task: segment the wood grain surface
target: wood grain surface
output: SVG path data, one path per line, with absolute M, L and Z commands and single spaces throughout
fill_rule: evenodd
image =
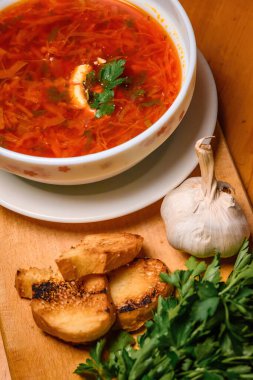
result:
M 0 380 L 59 380 L 78 379 L 71 373 L 77 364 L 83 359 L 86 350 L 69 346 L 43 334 L 34 324 L 29 307 L 29 301 L 20 300 L 13 286 L 16 268 L 34 265 L 41 267 L 53 264 L 54 258 L 63 250 L 76 242 L 87 232 L 112 231 L 121 230 L 141 233 L 145 239 L 145 254 L 160 257 L 167 262 L 171 270 L 182 267 L 186 256 L 175 252 L 166 241 L 164 227 L 159 215 L 160 201 L 149 207 L 129 216 L 103 223 L 76 225 L 56 224 L 37 221 L 18 215 L 0 207 L 0 327 L 2 334 L 0 341 Z M 253 202 L 253 119 L 252 115 L 253 81 L 252 77 L 253 61 L 253 46 L 251 42 L 253 31 L 253 0 L 180 0 L 188 13 L 194 28 L 198 45 L 207 59 L 213 71 L 217 85 L 219 98 L 219 116 L 229 147 L 249 196 Z M 252 210 L 219 128 L 215 133 L 218 137 L 216 154 L 216 169 L 217 177 L 230 183 L 236 190 L 236 195 L 246 214 L 253 233 L 253 219 Z M 232 263 L 226 262 L 224 271 L 228 272 Z
M 7 359 L 3 342 L 1 333 L 0 335 L 0 379 L 3 380 L 11 380 L 11 378 L 8 364 Z M 0 332 L 2 331 L 0 328 Z
M 0 290 L 0 310 L 2 335 L 12 380 L 70 380 L 78 377 L 72 373 L 79 361 L 83 361 L 87 354 L 86 349 L 63 343 L 45 334 L 37 328 L 33 320 L 28 300 L 20 299 L 14 287 L 14 279 L 16 270 L 21 267 L 35 266 L 40 267 L 55 266 L 54 259 L 64 250 L 77 243 L 86 233 L 94 232 L 130 231 L 141 234 L 145 240 L 143 255 L 160 258 L 166 263 L 171 271 L 183 267 L 187 256 L 172 249 L 167 242 L 163 223 L 160 217 L 160 201 L 140 211 L 125 217 L 105 222 L 73 225 L 52 223 L 34 220 L 14 213 L 0 207 L 0 245 L 1 257 Z M 216 130 L 217 141 L 215 155 L 217 178 L 229 182 L 236 190 L 236 196 L 244 210 L 253 232 L 253 214 L 246 194 L 241 184 L 220 129 Z M 0 345 L 0 359 L 3 364 L 2 371 L 2 379 L 8 379 L 8 367 Z M 231 269 L 233 260 L 223 260 L 223 273 L 225 277 Z M 198 171 L 195 171 L 194 175 L 198 175 Z
M 214 75 L 218 91 L 219 103 L 219 120 L 221 124 L 230 150 L 235 163 L 252 203 L 253 203 L 253 74 L 253 46 L 252 42 L 253 30 L 253 0 L 180 0 L 191 20 L 195 33 L 198 46 L 204 54 L 210 65 Z

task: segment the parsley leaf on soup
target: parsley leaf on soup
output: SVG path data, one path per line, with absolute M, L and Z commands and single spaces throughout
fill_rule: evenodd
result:
M 120 77 L 124 72 L 126 61 L 121 59 L 104 64 L 98 73 L 97 78 L 94 71 L 93 71 L 87 75 L 89 86 L 95 85 L 93 84 L 97 82 L 102 86 L 102 92 L 95 92 L 89 91 L 89 103 L 91 108 L 96 110 L 95 117 L 100 118 L 106 115 L 110 115 L 114 112 L 115 108 L 114 99 L 114 88 L 120 85 L 126 81 L 127 77 Z
M 91 104 L 91 108 L 96 109 L 98 109 L 100 105 L 104 104 L 109 103 L 112 101 L 114 94 L 114 93 L 112 90 L 106 89 L 103 92 L 99 93 L 94 93 L 93 96 L 93 101 Z
M 56 39 L 59 32 L 59 28 L 58 27 L 54 27 L 50 32 L 48 38 L 48 42 L 52 42 Z
M 122 78 L 119 77 L 123 74 L 125 67 L 126 61 L 122 59 L 120 59 L 104 64 L 103 66 L 100 70 L 98 76 L 98 78 L 101 84 L 107 89 L 112 89 L 126 81 L 126 77 Z
M 96 109 L 96 117 L 99 118 L 105 115 L 108 115 L 112 114 L 115 108 L 115 105 L 113 104 L 114 92 L 113 90 L 105 89 L 103 92 L 99 93 L 94 93 L 93 96 L 93 100 L 91 104 L 90 102 L 90 105 L 92 109 Z
M 111 103 L 101 103 L 96 111 L 96 118 L 101 118 L 101 117 L 106 115 L 110 115 L 114 112 L 115 108 L 115 105 Z
M 47 94 L 49 101 L 54 102 L 52 103 L 57 103 L 62 101 L 66 101 L 68 97 L 68 95 L 66 91 L 61 91 L 56 87 L 52 86 L 47 89 Z

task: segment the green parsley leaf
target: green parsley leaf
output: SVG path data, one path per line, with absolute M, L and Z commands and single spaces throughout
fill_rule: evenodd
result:
M 109 346 L 108 349 L 110 353 L 114 353 L 120 350 L 121 350 L 128 345 L 131 345 L 135 343 L 135 341 L 133 337 L 127 332 L 125 331 L 121 331 L 117 336 L 115 340 L 115 336 L 114 339 Z
M 227 281 L 227 285 L 229 285 L 224 289 L 222 290 L 221 294 L 223 294 L 229 291 L 229 290 L 237 285 L 240 287 L 243 285 L 253 285 L 253 255 L 249 253 L 248 252 L 249 246 L 249 242 L 245 241 L 242 246 L 237 257 L 237 259 L 234 266 L 234 269 L 230 275 Z
M 115 106 L 114 104 L 110 104 L 106 103 L 108 104 L 101 104 L 97 110 L 96 111 L 96 115 L 95 113 L 96 118 L 100 118 L 106 115 L 110 115 L 114 112 L 115 108 Z
M 93 101 L 90 105 L 92 109 L 98 109 L 102 104 L 106 104 L 112 102 L 114 96 L 114 92 L 113 90 L 105 89 L 103 92 L 99 93 L 94 93 L 93 96 L 94 96 Z
M 216 284 L 220 281 L 220 256 L 218 253 L 214 258 L 211 264 L 208 266 L 203 278 L 204 281 L 208 281 L 212 282 Z
M 118 78 L 123 74 L 125 67 L 126 61 L 122 59 L 118 60 L 117 60 L 104 64 L 100 70 L 98 76 L 99 81 L 104 87 L 108 89 L 112 89 L 121 84 L 127 79 L 125 78 Z
M 97 118 L 101 118 L 103 116 L 112 114 L 114 112 L 115 106 L 113 103 L 114 91 L 112 90 L 106 89 L 101 93 L 94 93 L 93 96 L 93 101 L 90 105 L 92 109 L 96 109 L 95 117 Z
M 206 372 L 203 377 L 203 380 L 224 380 L 224 377 L 218 374 L 207 372 Z
M 99 363 L 101 360 L 104 347 L 106 343 L 106 341 L 105 339 L 101 339 L 97 344 L 90 352 L 90 356 L 93 358 L 96 363 Z
M 74 372 L 75 373 L 82 376 L 84 375 L 91 374 L 95 375 L 97 380 L 109 380 L 111 379 L 108 374 L 107 368 L 103 368 L 102 361 L 102 356 L 105 344 L 106 344 L 106 340 L 104 339 L 99 340 L 96 345 L 90 352 L 91 359 L 86 359 L 86 363 L 82 363 L 78 365 L 78 366 Z
M 218 291 L 216 288 L 214 283 L 207 281 L 202 280 L 202 281 L 197 283 L 196 287 L 196 291 L 198 296 L 200 300 L 204 300 L 209 298 L 212 297 L 217 297 L 218 295 Z
M 90 91 L 88 97 L 90 105 L 92 109 L 96 109 L 95 117 L 100 118 L 106 115 L 110 115 L 114 112 L 115 108 L 115 104 L 113 103 L 114 97 L 114 88 L 119 85 L 126 81 L 126 78 L 119 78 L 122 74 L 124 70 L 126 61 L 124 60 L 118 60 L 116 61 L 109 62 L 103 65 L 98 74 L 98 81 L 102 86 L 104 90 L 99 93 Z M 96 75 L 94 70 L 87 75 L 87 85 L 89 89 L 93 84 L 96 83 Z
M 196 321 L 203 321 L 207 320 L 208 317 L 213 316 L 216 311 L 219 304 L 219 297 L 211 297 L 203 300 L 199 300 L 197 301 L 193 304 L 192 309 L 191 318 Z

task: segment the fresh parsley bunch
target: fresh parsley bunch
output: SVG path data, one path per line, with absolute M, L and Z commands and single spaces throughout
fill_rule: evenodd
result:
M 113 379 L 124 380 L 174 380 L 185 379 L 222 380 L 253 379 L 253 258 L 249 251 L 248 244 L 246 240 L 239 253 L 232 272 L 226 282 L 221 281 L 220 268 L 220 256 L 217 254 L 209 266 L 191 257 L 186 263 L 188 270 L 179 270 L 169 275 L 164 273 L 161 276 L 162 280 L 175 286 L 176 296 L 165 299 L 160 297 L 157 311 L 154 315 L 153 320 L 146 323 L 146 333 L 138 338 L 138 349 L 132 346 L 133 340 L 131 336 L 125 332 L 121 333 L 113 345 L 107 345 L 105 339 L 100 340 L 91 352 L 91 359 L 87 360 L 85 364 L 80 364 L 74 372 L 81 375 L 93 374 L 97 380 L 109 380 Z

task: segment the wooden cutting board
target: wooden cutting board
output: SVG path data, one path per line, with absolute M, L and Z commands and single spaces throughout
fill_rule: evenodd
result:
M 79 379 L 76 375 L 72 374 L 78 363 L 82 362 L 87 354 L 87 349 L 72 346 L 46 335 L 35 326 L 28 301 L 20 299 L 14 287 L 14 279 L 16 270 L 20 267 L 34 266 L 39 267 L 55 266 L 54 259 L 64 250 L 75 244 L 87 233 L 96 232 L 128 231 L 140 234 L 145 238 L 144 251 L 145 255 L 162 259 L 168 266 L 171 271 L 184 267 L 184 263 L 188 256 L 172 249 L 167 242 L 163 223 L 159 213 L 161 202 L 160 201 L 144 209 L 128 216 L 104 222 L 85 224 L 68 225 L 34 220 L 14 213 L 1 207 L 0 210 L 0 325 L 2 337 L 0 341 L 0 379 L 27 380 L 64 380 Z M 230 183 L 236 190 L 236 197 L 244 210 L 253 233 L 253 213 L 247 197 L 233 163 L 220 128 L 217 126 L 216 133 L 217 138 L 215 154 L 217 178 Z M 223 275 L 227 275 L 231 269 L 233 260 L 223 260 Z M 198 169 L 192 174 L 199 175 Z

